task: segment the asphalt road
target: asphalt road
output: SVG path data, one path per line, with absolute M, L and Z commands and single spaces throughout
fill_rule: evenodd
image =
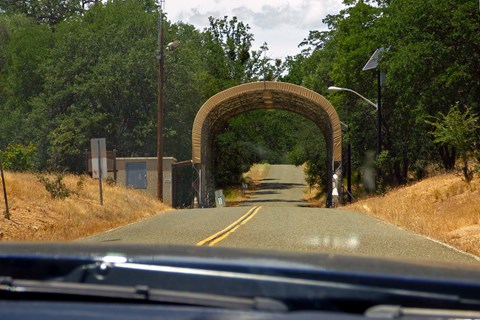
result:
M 306 207 L 306 204 L 304 200 L 304 192 L 306 188 L 306 182 L 302 168 L 291 165 L 270 165 L 268 176 L 264 178 L 258 188 L 258 189 L 249 201 L 242 203 L 241 206 L 250 206 L 259 205 L 271 207 Z
M 455 262 L 474 262 L 475 258 L 442 244 L 360 213 L 337 209 L 308 208 L 303 200 L 304 181 L 302 169 L 291 166 L 272 166 L 269 173 L 252 199 L 238 207 L 229 208 L 197 209 L 172 211 L 114 230 L 81 240 L 91 242 L 121 242 L 217 246 L 228 247 L 302 251 L 353 254 L 422 260 L 437 260 Z

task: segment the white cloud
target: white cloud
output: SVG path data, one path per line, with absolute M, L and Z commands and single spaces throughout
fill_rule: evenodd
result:
M 183 12 L 172 18 L 169 14 L 168 18 L 173 21 L 181 21 L 189 23 L 195 26 L 200 29 L 208 26 L 209 22 L 208 18 L 211 16 L 214 17 L 221 17 L 220 11 L 206 11 L 202 12 L 197 8 L 192 8 L 189 13 Z M 216 0 L 219 1 L 221 0 Z
M 265 29 L 267 29 L 281 25 L 289 25 L 301 29 L 315 29 L 324 27 L 322 21 L 324 17 L 338 6 L 338 0 L 323 1 L 305 0 L 298 3 L 293 1 L 274 5 L 270 3 L 262 6 L 258 11 L 245 6 L 235 8 L 231 11 L 236 16 L 251 19 L 253 24 Z
M 201 30 L 208 26 L 208 17 L 222 18 L 224 16 L 237 16 L 239 20 L 249 24 L 256 40 L 254 49 L 258 49 L 265 40 L 269 45 L 271 55 L 275 57 L 283 57 L 287 55 L 292 55 L 301 51 L 296 47 L 307 36 L 310 30 L 326 29 L 322 22 L 326 15 L 336 13 L 343 7 L 342 0 L 280 0 L 276 1 L 258 0 L 166 0 L 165 9 L 171 21 L 183 21 L 194 25 Z

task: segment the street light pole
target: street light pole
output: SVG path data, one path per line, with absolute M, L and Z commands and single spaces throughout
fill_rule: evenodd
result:
M 164 38 L 163 27 L 162 29 L 163 21 L 163 11 L 160 7 L 160 12 L 158 24 L 158 47 L 157 56 L 158 64 L 157 87 L 157 97 L 158 101 L 157 116 L 157 196 L 158 200 L 163 202 L 163 106 L 164 72 L 164 59 L 163 54 L 164 50 L 163 46 Z
M 342 130 L 346 133 L 348 137 L 346 161 L 346 169 L 347 175 L 346 173 L 347 179 L 347 200 L 350 204 L 352 201 L 352 197 L 351 178 L 352 174 L 351 173 L 351 144 L 349 134 L 349 125 L 345 124 L 346 123 L 341 122 Z
M 378 91 L 377 104 L 377 147 L 376 154 L 377 152 L 377 157 L 380 155 L 381 151 L 381 146 L 382 142 L 381 131 L 382 116 L 381 99 L 381 74 L 380 70 L 377 70 Z M 381 175 L 380 169 L 378 169 L 377 173 L 379 179 Z
M 346 91 L 351 92 L 355 94 L 371 105 L 376 108 L 377 112 L 377 141 L 376 152 L 377 158 L 381 151 L 381 100 L 380 91 L 381 93 L 380 83 L 381 77 L 379 71 L 378 75 L 378 79 L 379 83 L 378 88 L 378 104 L 376 104 L 362 95 L 355 91 L 351 89 L 341 87 L 331 86 L 327 90 L 334 91 Z M 349 168 L 348 169 L 350 176 L 351 164 L 350 159 L 351 147 L 350 142 L 347 146 L 347 153 L 349 158 L 348 163 Z M 352 188 L 351 187 L 351 181 L 347 181 L 348 189 Z M 380 172 L 378 169 L 377 173 L 377 177 L 380 178 Z

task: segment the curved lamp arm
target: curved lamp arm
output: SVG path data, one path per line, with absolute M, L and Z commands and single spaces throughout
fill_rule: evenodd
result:
M 328 89 L 328 90 L 333 91 L 348 91 L 353 93 L 360 97 L 368 103 L 374 107 L 378 110 L 378 105 L 373 102 L 360 94 L 357 92 L 351 89 L 339 87 L 334 86 L 330 86 Z

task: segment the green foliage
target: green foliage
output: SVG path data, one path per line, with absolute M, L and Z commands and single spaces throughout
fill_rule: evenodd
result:
M 444 145 L 437 144 L 437 151 L 428 134 L 430 129 L 424 121 L 432 116 L 436 116 L 438 112 L 447 113 L 450 106 L 458 101 L 463 105 L 470 105 L 478 114 L 479 91 L 470 89 L 479 87 L 479 80 L 477 75 L 480 71 L 478 64 L 479 34 L 473 26 L 480 24 L 480 17 L 472 12 L 478 11 L 478 2 L 470 0 L 454 1 L 438 0 L 417 1 L 411 0 L 393 1 L 386 9 L 384 16 L 379 20 L 378 31 L 384 38 L 387 45 L 391 47 L 385 58 L 384 68 L 387 75 L 387 100 L 383 102 L 388 108 L 386 114 L 387 128 L 390 141 L 388 148 L 396 154 L 400 155 L 405 154 L 411 165 L 423 160 L 438 161 L 439 155 L 446 168 L 453 168 L 455 157 L 451 150 L 447 150 Z
M 202 103 L 208 99 L 207 92 L 212 92 L 217 93 L 216 88 L 212 89 L 211 76 L 206 70 L 205 62 L 199 52 L 203 52 L 202 41 L 202 35 L 193 26 L 181 23 L 170 26 L 169 39 L 165 42 L 177 40 L 182 42 L 176 49 L 165 54 L 165 94 L 164 149 L 165 154 L 173 156 L 178 160 L 187 160 L 191 159 L 191 132 L 195 116 Z
M 249 33 L 250 27 L 234 17 L 229 20 L 226 16 L 221 19 L 209 18 L 210 24 L 210 28 L 206 31 L 207 39 L 212 42 L 213 45 L 220 48 L 223 52 L 223 61 L 225 69 L 221 72 L 225 72 L 224 76 L 234 81 L 243 80 L 245 77 L 245 67 L 250 59 L 250 50 L 253 39 L 253 35 Z
M 461 111 L 458 103 L 449 109 L 451 110 L 446 114 L 439 112 L 435 122 L 427 122 L 435 128 L 431 133 L 433 135 L 435 143 L 445 145 L 455 149 L 462 162 L 463 167 L 462 170 L 465 181 L 470 182 L 473 178 L 473 171 L 469 168 L 468 161 L 479 152 L 477 148 L 479 141 L 478 133 L 480 129 L 479 117 L 477 114 L 473 113 L 471 109 L 467 107 L 464 112 Z
M 469 105 L 472 113 L 478 115 L 480 98 L 479 61 L 480 43 L 478 1 L 472 0 L 451 1 L 447 0 L 424 0 L 368 1 L 353 0 L 344 2 L 346 7 L 337 14 L 327 16 L 324 20 L 328 27 L 328 31 L 311 31 L 307 38 L 300 44 L 303 50 L 301 54 L 287 59 L 288 73 L 284 76 L 285 80 L 301 84 L 327 96 L 335 107 L 342 121 L 350 126 L 343 143 L 351 142 L 353 171 L 361 172 L 365 155 L 376 147 L 376 112 L 355 95 L 345 92 L 329 94 L 326 89 L 333 85 L 352 89 L 373 100 L 377 95 L 376 71 L 362 71 L 363 67 L 376 48 L 389 48 L 382 57 L 379 69 L 386 73 L 386 81 L 382 88 L 383 119 L 381 128 L 383 153 L 376 163 L 382 167 L 382 183 L 387 186 L 407 183 L 410 171 L 416 172 L 418 177 L 426 175 L 425 168 L 429 163 L 442 162 L 446 168 L 453 168 L 456 150 L 444 144 L 435 144 L 428 133 L 431 129 L 425 120 L 441 112 L 448 113 L 448 107 L 459 101 L 461 105 Z
M 0 2 L 0 8 L 9 14 L 0 17 L 0 112 L 9 116 L 0 118 L 0 147 L 13 143 L 33 142 L 37 147 L 38 166 L 43 169 L 80 172 L 84 169 L 82 155 L 92 137 L 106 137 L 108 148 L 118 150 L 118 156 L 152 156 L 156 154 L 157 96 L 157 62 L 155 58 L 158 14 L 155 0 L 115 0 L 106 2 L 96 1 L 55 0 L 46 3 L 43 9 L 53 11 L 59 18 L 52 17 L 52 23 L 37 19 L 37 8 L 34 1 Z M 202 32 L 185 23 L 172 24 L 165 18 L 163 25 L 166 43 L 179 39 L 181 45 L 174 51 L 165 53 L 164 153 L 180 160 L 191 159 L 191 130 L 198 108 L 212 95 L 231 86 L 258 77 L 261 69 L 260 53 L 250 51 L 253 38 L 248 26 L 234 18 L 211 19 L 211 27 Z M 15 13 L 27 15 L 32 21 L 19 19 Z
M 16 145 L 8 145 L 5 151 L 0 151 L 0 156 L 2 159 L 2 163 L 5 170 L 12 171 L 20 172 L 27 171 L 34 169 L 34 160 L 36 149 L 37 148 L 31 143 L 27 145 L 18 144 Z
M 51 179 L 45 176 L 41 175 L 37 176 L 38 181 L 42 183 L 53 199 L 59 199 L 61 200 L 66 198 L 75 193 L 67 187 L 62 181 L 64 177 L 63 175 L 57 174 L 55 178 Z
M 436 122 L 427 122 L 436 128 L 432 133 L 435 139 L 434 142 L 448 145 L 455 148 L 459 154 L 460 157 L 464 157 L 475 151 L 476 151 L 476 144 L 478 141 L 477 130 L 480 129 L 479 116 L 473 113 L 471 109 L 467 107 L 464 112 L 461 111 L 458 103 L 450 109 L 450 110 L 446 115 L 441 112 L 440 111 Z
M 40 134 L 38 129 L 42 126 L 42 121 L 38 121 L 32 116 L 35 112 L 32 101 L 35 97 L 41 93 L 45 75 L 40 69 L 42 62 L 45 58 L 52 43 L 52 35 L 48 27 L 35 25 L 20 17 L 4 17 L 5 46 L 1 45 L 0 70 L 0 114 L 3 114 L 0 118 L 0 148 L 4 148 L 9 144 L 25 144 L 32 143 L 38 148 L 38 152 L 42 152 L 42 142 L 46 134 Z
M 45 83 L 45 94 L 38 97 L 37 103 L 39 108 L 49 115 L 52 119 L 48 124 L 48 142 L 49 166 L 55 169 L 79 171 L 83 169 L 83 162 L 79 154 L 89 147 L 89 140 L 93 137 L 105 137 L 110 148 L 118 149 L 119 155 L 148 155 L 154 153 L 156 92 L 155 85 L 156 64 L 154 55 L 155 45 L 156 14 L 145 12 L 141 4 L 135 1 L 115 1 L 102 5 L 98 5 L 89 10 L 82 19 L 58 25 L 55 35 L 57 44 L 50 52 L 50 57 L 44 63 L 45 73 L 50 74 Z
M 0 12 L 2 11 L 8 14 L 22 14 L 32 18 L 37 24 L 46 24 L 52 27 L 65 20 L 73 16 L 83 13 L 85 8 L 92 4 L 101 2 L 98 0 L 18 0 L 14 1 L 8 0 L 0 0 Z
M 325 193 L 327 181 L 330 179 L 327 176 L 327 161 L 324 138 L 317 127 L 312 123 L 304 123 L 304 125 L 298 129 L 297 143 L 289 154 L 289 158 L 290 162 L 298 166 L 305 165 L 305 169 L 306 181 L 309 186 L 317 188 L 321 194 Z
M 218 187 L 222 187 L 241 184 L 241 180 L 242 174 L 248 171 L 250 166 L 255 162 L 251 160 L 255 157 L 254 151 L 250 147 L 251 142 L 238 139 L 236 132 L 228 130 L 217 136 L 213 149 L 213 156 L 215 171 L 215 181 Z
M 253 163 L 292 163 L 289 154 L 297 145 L 313 139 L 300 134 L 304 132 L 305 128 L 315 127 L 313 137 L 321 135 L 319 129 L 314 126 L 302 117 L 285 111 L 273 110 L 256 110 L 230 119 L 224 129 L 219 133 L 214 141 L 213 156 L 216 176 L 215 180 L 218 185 L 222 187 L 234 184 L 240 184 L 242 173 L 247 172 Z M 324 141 L 320 145 L 323 150 Z M 318 150 L 318 145 L 313 149 Z

